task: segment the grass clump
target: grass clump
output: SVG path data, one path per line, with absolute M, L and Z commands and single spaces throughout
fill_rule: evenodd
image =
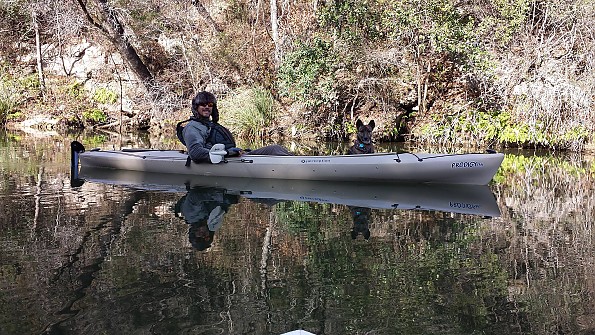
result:
M 0 68 L 0 125 L 4 125 L 7 121 L 9 119 L 19 113 L 19 107 L 27 96 L 36 94 L 39 87 L 39 80 L 33 75 L 26 76 L 19 78 L 13 76 L 3 69 Z
M 93 95 L 93 100 L 98 103 L 103 104 L 112 104 L 116 103 L 118 98 L 118 94 L 115 92 L 109 89 L 101 87 L 96 90 Z
M 232 133 L 239 137 L 250 139 L 255 139 L 261 137 L 267 137 L 269 128 L 274 122 L 277 112 L 277 107 L 274 99 L 270 91 L 259 87 L 254 88 L 240 89 L 229 95 L 220 101 L 218 105 L 220 115 L 221 123 L 229 127 Z
M 19 96 L 17 91 L 14 88 L 14 87 L 4 82 L 4 80 L 0 80 L 0 125 L 5 124 L 10 114 L 12 114 L 15 110 L 18 105 Z

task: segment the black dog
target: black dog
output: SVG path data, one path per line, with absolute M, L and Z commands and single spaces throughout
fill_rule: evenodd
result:
M 361 234 L 365 240 L 369 240 L 371 233 L 369 228 L 369 224 L 371 220 L 371 214 L 372 210 L 370 208 L 362 207 L 358 207 L 348 206 L 351 212 L 353 220 L 353 224 L 351 232 L 351 237 L 355 240 Z
M 358 119 L 356 122 L 357 134 L 357 138 L 354 142 L 354 145 L 349 148 L 348 153 L 349 155 L 356 154 L 366 154 L 375 152 L 373 143 L 372 142 L 372 133 L 375 126 L 374 120 L 371 120 L 368 125 L 364 125 L 362 121 Z

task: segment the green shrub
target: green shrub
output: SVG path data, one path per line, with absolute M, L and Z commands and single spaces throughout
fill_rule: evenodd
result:
M 99 88 L 94 92 L 93 96 L 93 100 L 99 103 L 104 104 L 115 104 L 118 98 L 118 94 L 115 92 L 106 88 Z
M 10 115 L 15 112 L 17 106 L 18 106 L 21 95 L 19 91 L 15 86 L 13 82 L 4 77 L 0 77 L 0 125 L 5 124 Z
M 107 115 L 102 111 L 96 108 L 92 108 L 87 110 L 86 110 L 82 113 L 83 117 L 83 120 L 94 124 L 101 123 L 107 121 Z
M 522 143 L 525 139 L 524 132 L 510 123 L 510 113 L 501 111 L 492 111 L 470 110 L 456 113 L 444 114 L 437 114 L 433 116 L 433 122 L 428 123 L 416 131 L 415 135 L 421 141 L 429 143 L 450 144 L 448 145 L 462 144 L 483 145 L 499 141 L 511 143 Z
M 417 130 L 416 135 L 419 140 L 431 143 L 450 144 L 474 143 L 481 144 L 497 142 L 524 147 L 538 147 L 580 150 L 589 139 L 589 130 L 583 125 L 577 124 L 560 133 L 549 131 L 543 122 L 528 123 L 515 121 L 509 112 L 497 111 L 468 111 L 458 113 L 434 115 L 433 122 L 427 124 Z
M 358 45 L 365 41 L 378 41 L 386 38 L 386 27 L 382 25 L 384 11 L 382 2 L 372 0 L 347 0 L 343 1 L 335 1 L 329 2 L 318 11 L 318 21 L 322 27 L 331 29 L 334 35 L 352 45 Z
M 261 137 L 266 135 L 267 128 L 273 123 L 277 113 L 277 108 L 272 95 L 268 90 L 259 87 L 255 88 L 239 90 L 220 101 L 218 105 L 221 115 L 221 121 L 231 129 L 233 133 L 240 137 L 253 138 Z
M 75 98 L 79 99 L 83 98 L 85 94 L 85 90 L 83 84 L 79 82 L 74 82 L 66 86 L 66 93 L 73 98 Z
M 313 40 L 305 43 L 299 43 L 296 50 L 286 55 L 283 60 L 278 71 L 277 80 L 280 95 L 295 100 L 303 102 L 309 107 L 318 106 L 329 101 L 333 88 L 333 75 L 335 64 L 337 57 L 333 53 L 331 43 L 315 37 Z
M 40 86 L 39 76 L 35 73 L 26 76 L 18 79 L 17 81 L 19 86 L 24 90 L 31 91 L 35 91 L 39 90 Z

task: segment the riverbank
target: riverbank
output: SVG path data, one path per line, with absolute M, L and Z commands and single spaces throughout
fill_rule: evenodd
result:
M 0 39 L 0 124 L 35 121 L 24 126 L 74 131 L 84 128 L 119 132 L 132 131 L 169 132 L 176 123 L 189 117 L 189 101 L 200 90 L 212 91 L 220 100 L 223 121 L 237 136 L 277 141 L 283 139 L 301 139 L 349 141 L 354 137 L 356 119 L 375 120 L 377 142 L 431 143 L 454 146 L 542 148 L 580 152 L 592 149 L 595 131 L 594 95 L 595 43 L 589 29 L 595 15 L 595 8 L 577 0 L 551 7 L 547 4 L 518 1 L 505 5 L 489 2 L 476 5 L 446 1 L 413 3 L 387 2 L 297 2 L 288 7 L 249 6 L 238 12 L 236 3 L 223 0 L 181 8 L 177 3 L 163 3 L 155 8 L 128 3 L 121 11 L 91 2 L 67 7 L 58 2 L 50 4 L 51 10 L 36 12 L 33 21 L 27 6 L 9 2 L 0 7 L 0 25 L 8 25 Z M 61 13 L 59 21 L 50 13 Z M 84 13 L 105 13 L 96 17 Z M 136 15 L 119 17 L 122 12 Z M 362 22 L 355 26 L 345 22 Z

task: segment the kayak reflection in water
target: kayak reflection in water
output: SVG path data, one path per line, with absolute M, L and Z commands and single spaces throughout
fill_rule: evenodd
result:
M 361 234 L 365 240 L 369 240 L 371 233 L 370 235 L 369 225 L 371 218 L 371 209 L 366 207 L 361 207 L 349 206 L 352 216 L 353 220 L 353 224 L 351 232 L 351 236 L 354 240 Z
M 226 193 L 225 189 L 209 188 L 193 188 L 176 203 L 176 214 L 182 217 L 189 226 L 188 238 L 193 248 L 199 251 L 203 251 L 211 247 L 215 232 L 222 226 L 224 215 L 229 209 L 232 204 L 238 203 L 239 196 Z

